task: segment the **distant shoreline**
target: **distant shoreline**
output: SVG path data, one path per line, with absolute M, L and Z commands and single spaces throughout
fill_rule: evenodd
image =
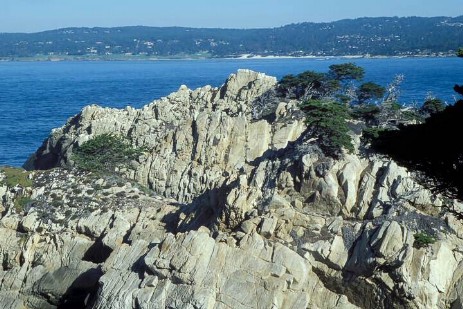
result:
M 183 60 L 187 61 L 202 60 L 266 60 L 289 59 L 310 59 L 319 60 L 342 59 L 363 59 L 410 58 L 441 58 L 456 57 L 452 54 L 432 55 L 423 55 L 419 54 L 413 55 L 356 55 L 330 56 L 281 56 L 271 55 L 267 56 L 247 54 L 243 54 L 235 57 L 204 57 L 192 55 L 193 56 L 165 57 L 156 57 L 138 56 L 116 55 L 112 57 L 98 56 L 54 56 L 46 56 L 24 57 L 0 58 L 0 62 L 81 62 L 104 61 L 179 61 Z
M 305 22 L 285 25 L 280 27 L 247 29 L 131 26 L 111 27 L 71 27 L 32 33 L 0 33 L 0 60 L 21 62 L 32 61 L 148 61 L 181 60 L 248 59 L 254 60 L 263 59 L 344 59 L 377 58 L 442 57 L 453 56 L 463 44 L 463 16 L 455 17 L 367 17 L 319 23 Z

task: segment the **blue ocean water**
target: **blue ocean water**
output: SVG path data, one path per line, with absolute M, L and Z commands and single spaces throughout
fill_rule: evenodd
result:
M 296 74 L 306 70 L 326 72 L 330 64 L 352 62 L 365 68 L 366 72 L 365 81 L 373 81 L 385 86 L 398 74 L 403 74 L 405 79 L 401 87 L 400 102 L 405 103 L 422 102 L 428 91 L 450 103 L 454 103 L 454 93 L 452 89 L 455 83 L 463 83 L 463 60 L 456 58 L 385 58 L 383 59 L 300 59 L 192 60 L 105 62 L 0 62 L 0 165 L 21 166 L 26 160 L 41 144 L 53 128 L 63 125 L 68 118 L 77 113 L 86 105 L 95 103 L 103 106 L 123 108 L 128 105 L 138 108 L 154 100 L 177 90 L 182 83 L 193 89 L 205 85 L 220 86 L 230 74 L 241 68 L 259 71 L 281 78 L 284 74 Z

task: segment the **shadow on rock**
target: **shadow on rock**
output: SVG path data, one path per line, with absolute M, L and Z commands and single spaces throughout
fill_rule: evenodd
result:
M 185 232 L 198 229 L 203 226 L 208 228 L 213 231 L 216 231 L 221 223 L 225 216 L 224 211 L 226 202 L 226 198 L 230 190 L 236 185 L 236 181 L 213 189 L 207 190 L 197 197 L 190 204 L 178 204 L 179 208 L 176 212 L 168 214 L 161 221 L 166 224 L 166 231 L 173 233 Z

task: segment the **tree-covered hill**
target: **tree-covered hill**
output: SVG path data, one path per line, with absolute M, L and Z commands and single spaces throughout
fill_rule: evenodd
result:
M 147 27 L 141 26 L 109 28 L 68 28 L 29 34 L 21 33 L 0 33 L 0 58 L 8 59 L 23 57 L 50 56 L 101 56 L 109 57 L 117 55 L 130 56 L 169 57 L 201 56 L 206 57 L 234 57 L 246 54 L 269 56 L 331 56 L 354 55 L 387 55 L 392 56 L 453 54 L 455 46 L 463 46 L 463 16 L 453 18 L 447 17 L 434 17 L 430 18 L 416 17 L 397 18 L 399 17 L 363 18 L 325 23 L 305 23 L 293 24 L 277 28 L 257 29 L 184 28 L 180 27 Z

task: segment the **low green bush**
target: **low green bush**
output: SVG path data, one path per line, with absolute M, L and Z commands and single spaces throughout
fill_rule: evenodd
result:
M 14 208 L 16 212 L 16 213 L 20 213 L 24 211 L 26 208 L 28 204 L 32 203 L 32 199 L 30 197 L 24 196 L 18 196 L 14 201 Z
M 426 233 L 422 232 L 414 234 L 414 247 L 417 248 L 421 248 L 426 247 L 436 242 L 436 238 Z
M 17 185 L 19 185 L 22 187 L 30 187 L 33 185 L 33 181 L 29 178 L 30 174 L 31 173 L 24 170 L 25 169 L 10 167 L 8 167 L 4 166 L 6 167 L 1 167 L 0 170 L 5 176 L 5 177 L 0 183 L 4 183 L 5 184 L 9 187 L 13 187 Z
M 421 123 L 425 121 L 425 117 L 415 109 L 411 109 L 413 110 L 406 110 L 401 113 L 400 118 L 400 119 L 404 121 L 411 122 Z
M 89 171 L 105 173 L 111 173 L 115 172 L 116 168 L 120 168 L 127 167 L 131 161 L 136 159 L 143 153 L 144 149 L 133 147 L 122 137 L 110 134 L 103 134 L 85 142 L 79 147 L 75 149 L 73 154 L 72 159 L 77 167 Z

